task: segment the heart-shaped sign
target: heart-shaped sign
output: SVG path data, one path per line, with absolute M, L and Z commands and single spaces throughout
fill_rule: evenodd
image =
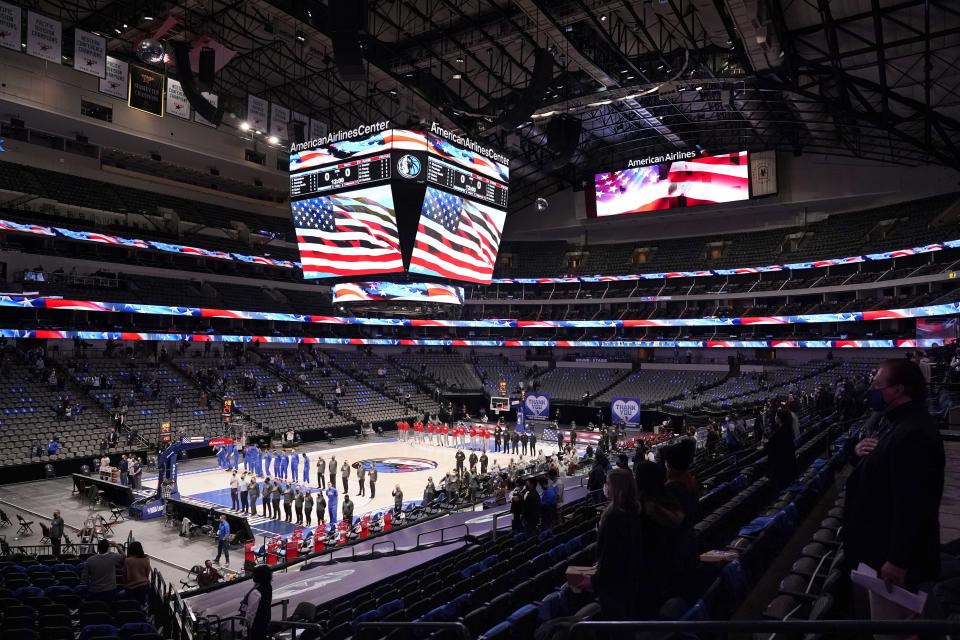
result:
M 549 401 L 547 397 L 542 395 L 528 395 L 525 400 L 526 406 L 531 413 L 538 416 L 543 415 L 548 409 L 549 405 Z
M 623 422 L 632 422 L 634 417 L 635 417 L 639 414 L 640 408 L 639 404 L 634 400 L 625 400 L 619 399 L 614 402 L 613 407 L 613 411 L 614 415 L 619 417 Z

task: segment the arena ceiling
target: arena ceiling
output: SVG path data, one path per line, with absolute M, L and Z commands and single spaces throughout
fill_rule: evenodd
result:
M 328 122 L 332 130 L 386 117 L 402 123 L 435 119 L 502 148 L 512 160 L 511 210 L 579 182 L 598 169 L 613 167 L 627 158 L 698 148 L 716 152 L 750 149 L 851 156 L 910 165 L 933 163 L 960 169 L 960 3 L 945 0 L 370 0 L 368 31 L 360 36 L 367 68 L 365 82 L 344 82 L 336 71 L 327 3 L 296 0 L 188 0 L 184 2 L 109 0 L 39 0 L 21 3 L 62 19 L 68 44 L 73 25 L 109 36 L 112 54 L 133 59 L 132 47 L 169 15 L 179 20 L 166 39 L 212 37 L 238 53 L 218 74 L 218 91 L 243 102 L 248 91 Z M 503 131 L 495 122 L 531 80 L 536 49 L 549 49 L 554 61 L 552 83 L 532 117 L 519 127 Z M 546 123 L 560 116 L 575 117 L 584 123 L 579 145 L 570 163 L 556 157 L 545 143 Z

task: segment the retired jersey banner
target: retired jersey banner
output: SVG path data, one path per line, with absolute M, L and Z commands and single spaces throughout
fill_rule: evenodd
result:
M 74 44 L 74 69 L 79 71 L 102 79 L 106 77 L 106 38 L 76 28 Z
M 60 22 L 28 10 L 27 31 L 27 54 L 58 64 L 61 63 L 62 49 L 61 45 L 62 27 Z
M 522 407 L 524 418 L 530 420 L 548 420 L 550 415 L 550 400 L 548 395 L 543 393 L 535 392 L 533 393 L 528 393 L 524 399 Z
M 326 123 L 316 119 L 310 118 L 309 135 L 309 139 L 315 139 L 325 137 L 329 131 Z
M 0 47 L 21 51 L 22 12 L 21 8 L 4 2 L 0 2 Z
M 267 131 L 269 103 L 264 99 L 248 94 L 247 115 L 246 121 L 250 124 L 251 129 L 262 132 Z
M 276 103 L 271 103 L 270 134 L 278 137 L 283 140 L 287 140 L 287 124 L 290 119 L 290 111 L 288 108 Z
M 185 119 L 190 119 L 190 104 L 184 92 L 181 84 L 178 80 L 167 77 L 166 113 Z
M 611 401 L 611 423 L 632 427 L 640 426 L 640 414 L 641 400 L 638 398 L 613 398 Z
M 106 94 L 126 100 L 128 96 L 128 62 L 108 56 L 106 59 L 106 75 L 99 83 L 99 91 Z
M 165 78 L 163 73 L 132 64 L 129 69 L 129 88 L 128 105 L 132 108 L 146 112 L 162 118 L 164 113 Z

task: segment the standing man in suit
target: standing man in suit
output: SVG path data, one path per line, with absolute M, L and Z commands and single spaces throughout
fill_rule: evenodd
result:
M 335 455 L 334 454 L 331 458 L 329 465 L 329 485 L 334 488 L 336 488 L 336 477 L 338 465 Z
M 284 518 L 284 522 L 292 522 L 293 518 L 293 509 L 294 491 L 292 482 L 287 482 L 285 491 L 283 492 L 284 510 L 285 513 Z
M 457 449 L 455 456 L 456 464 L 456 469 L 458 474 L 462 475 L 464 468 L 464 461 L 466 457 L 464 453 L 461 449 Z
M 940 569 L 940 534 L 939 511 L 944 484 L 945 454 L 939 431 L 926 406 L 927 386 L 922 370 L 912 360 L 890 359 L 880 366 L 866 395 L 868 407 L 877 412 L 865 428 L 868 432 L 855 448 L 858 461 L 846 483 L 846 503 L 841 537 L 849 566 L 855 567 L 861 562 L 873 568 L 886 583 L 917 591 L 920 584 L 938 578 Z M 904 619 L 911 616 L 908 611 L 871 592 L 869 596 L 872 620 Z
M 520 434 L 514 429 L 510 434 L 510 439 L 512 447 L 512 453 L 515 455 L 519 453 Z
M 494 432 L 494 437 L 495 451 L 498 452 L 500 451 L 502 434 L 502 431 L 499 425 L 497 425 Z
M 365 464 L 362 459 L 358 464 L 359 464 L 357 472 L 358 482 L 359 488 L 358 492 L 358 496 L 365 496 Z
M 400 514 L 402 510 L 403 498 L 403 493 L 398 483 L 392 493 L 393 498 L 394 496 L 395 508 L 395 514 Z
M 521 455 L 528 455 L 528 447 L 529 437 L 525 428 L 522 434 L 520 434 L 521 450 Z
M 376 483 L 378 476 L 378 472 L 376 466 L 376 461 L 371 466 L 369 473 L 369 477 L 370 495 L 371 500 L 375 498 L 375 491 Z
M 312 514 L 314 507 L 314 499 L 308 486 L 303 500 L 303 513 L 305 517 L 305 524 L 307 527 L 311 526 L 312 520 Z
M 319 457 L 316 463 L 316 467 L 317 481 L 318 487 L 322 489 L 326 471 L 326 462 L 323 457 Z
M 271 497 L 273 516 L 274 519 L 281 519 L 281 512 L 280 507 L 282 495 L 282 486 L 279 479 L 275 479 L 273 485 Z
M 258 480 L 255 475 L 251 474 L 247 487 L 249 503 L 249 515 L 257 515 L 257 504 L 260 494 L 260 488 Z
M 294 499 L 295 521 L 297 525 L 303 525 L 304 505 L 304 495 L 299 484 L 297 485 Z
M 354 504 L 348 494 L 345 494 L 342 510 L 343 520 L 349 528 L 353 525 Z
M 319 488 L 316 498 L 316 503 L 317 523 L 318 531 L 320 531 L 323 527 L 326 516 L 326 510 L 327 504 L 324 495 L 324 490 Z

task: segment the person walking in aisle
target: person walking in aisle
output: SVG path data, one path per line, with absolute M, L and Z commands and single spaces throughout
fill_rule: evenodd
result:
M 349 491 L 349 480 L 351 467 L 348 461 L 345 460 L 340 466 L 343 489 L 344 494 L 347 494 Z
M 336 477 L 338 468 L 338 464 L 335 455 L 331 457 L 329 465 L 329 485 L 334 488 L 336 488 Z
M 236 471 L 233 471 L 229 483 L 230 488 L 231 506 L 232 510 L 239 510 L 240 506 L 239 497 L 239 479 Z
M 358 492 L 358 496 L 365 496 L 365 463 L 361 460 L 358 464 L 357 475 L 359 488 Z
M 215 564 L 220 564 L 221 555 L 224 555 L 226 567 L 230 565 L 229 556 L 229 541 L 231 533 L 230 527 L 227 521 L 226 515 L 221 515 L 217 535 L 218 548 L 215 560 Z
M 375 492 L 376 482 L 378 477 L 378 473 L 377 469 L 376 462 L 373 462 L 369 471 L 369 476 L 370 498 L 372 501 L 375 497 Z

